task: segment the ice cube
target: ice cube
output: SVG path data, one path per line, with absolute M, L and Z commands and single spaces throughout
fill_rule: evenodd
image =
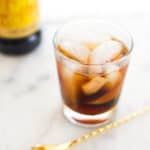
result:
M 97 75 L 98 76 L 94 76 L 89 82 L 85 83 L 82 87 L 83 92 L 87 95 L 95 94 L 97 92 L 104 86 L 107 81 L 106 79 L 102 77 Z
M 119 55 L 121 54 L 122 50 L 122 44 L 116 41 L 110 40 L 111 41 L 106 41 L 104 42 L 95 49 L 92 52 L 89 58 L 90 62 L 90 64 L 103 64 L 107 62 L 109 62 L 115 58 Z
M 91 51 L 95 49 L 100 43 L 96 42 L 98 43 L 86 42 L 83 44 Z
M 86 64 L 88 63 L 88 59 L 90 51 L 89 50 L 87 47 L 81 44 L 70 40 L 71 41 L 61 41 L 59 45 L 58 46 L 59 50 L 61 51 L 67 56 L 71 58 L 79 61 Z
M 91 74 L 103 74 L 104 70 L 102 66 L 98 65 L 89 65 L 88 69 L 88 73 Z
M 118 97 L 120 93 L 122 85 L 123 84 L 119 83 L 118 86 L 117 86 L 113 89 L 111 91 L 105 92 L 107 93 L 97 99 L 89 100 L 91 101 L 86 101 L 86 104 L 95 105 L 100 105 L 104 103 L 106 103 Z
M 83 39 L 82 40 L 83 42 L 81 43 L 85 43 L 84 44 L 89 50 L 93 50 L 99 45 L 105 41 L 111 40 L 112 38 L 113 37 L 109 34 L 105 33 L 92 33 L 94 34 L 89 34 Z
M 72 70 L 66 66 L 61 65 L 61 70 L 59 70 L 61 87 L 62 94 L 67 101 L 69 101 L 68 103 L 74 108 L 76 108 L 77 107 L 78 99 L 79 94 L 81 85 L 85 83 L 85 78 L 84 76 L 77 73 L 73 70 Z
M 96 43 L 101 43 L 105 41 L 113 39 L 112 38 L 112 36 L 108 33 L 104 33 L 100 32 L 102 33 L 98 32 L 100 33 L 94 33 L 92 38 L 92 36 L 91 35 L 90 41 Z
M 112 64 L 106 64 L 104 67 L 104 71 L 107 75 L 108 74 L 112 72 L 117 71 L 120 69 L 118 65 L 116 64 L 110 63 Z
M 110 73 L 106 76 L 107 80 L 107 83 L 105 84 L 105 88 L 109 90 L 110 90 L 116 86 L 118 85 L 116 84 L 119 84 L 121 82 L 122 78 L 122 74 L 118 71 L 114 71 Z
M 74 85 L 74 81 L 73 76 L 74 78 L 74 72 L 70 69 L 66 67 L 61 64 L 61 67 L 60 65 L 58 69 L 59 73 L 61 86 L 62 95 L 66 97 L 63 98 L 68 99 L 70 100 L 70 104 L 72 105 L 76 105 L 77 93 L 76 89 Z

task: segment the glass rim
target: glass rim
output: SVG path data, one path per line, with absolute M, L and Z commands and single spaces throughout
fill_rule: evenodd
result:
M 100 19 L 76 19 L 78 20 L 70 21 L 62 25 L 55 31 L 52 42 L 53 44 L 53 46 L 58 55 L 63 58 L 69 61 L 78 65 L 81 65 L 86 67 L 89 66 L 103 66 L 113 64 L 115 64 L 119 62 L 124 60 L 124 59 L 128 58 L 128 57 L 131 53 L 133 50 L 134 44 L 132 35 L 126 30 L 124 30 L 124 28 L 119 25 L 106 21 L 104 21 Z M 120 29 L 125 31 L 125 33 L 129 36 L 130 40 L 130 47 L 127 49 L 129 50 L 127 54 L 120 58 L 116 60 L 110 61 L 112 62 L 108 62 L 101 64 L 87 64 L 80 62 L 65 55 L 61 52 L 58 50 L 57 45 L 58 44 L 57 41 L 57 37 L 59 33 L 61 30 L 62 29 L 66 26 L 70 24 L 79 23 L 79 22 L 83 22 L 84 21 L 96 21 L 100 23 L 104 23 L 112 26 L 117 28 L 117 29 L 121 28 Z

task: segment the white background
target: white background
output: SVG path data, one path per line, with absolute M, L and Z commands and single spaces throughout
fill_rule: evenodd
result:
M 113 15 L 131 15 L 135 14 L 139 15 L 142 14 L 146 14 L 150 13 L 150 7 L 149 0 L 39 0 L 40 2 L 41 16 L 42 20 L 52 19 L 51 20 L 66 18 L 64 19 L 74 16 L 85 16 L 83 15 L 93 16 L 93 15 L 103 16 L 108 15 L 106 16 Z

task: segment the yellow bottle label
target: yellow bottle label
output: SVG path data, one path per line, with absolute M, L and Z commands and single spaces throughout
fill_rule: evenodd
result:
M 0 37 L 9 38 L 18 38 L 25 37 L 33 33 L 38 30 L 39 26 L 39 18 L 38 5 L 38 1 L 36 0 L 0 0 Z

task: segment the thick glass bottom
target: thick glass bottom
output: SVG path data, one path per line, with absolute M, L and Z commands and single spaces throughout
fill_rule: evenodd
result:
M 104 125 L 110 122 L 111 122 L 116 111 L 116 107 L 114 107 L 107 111 L 106 112 L 95 115 L 89 115 L 81 114 L 70 109 L 68 106 L 64 105 L 63 107 L 63 111 L 66 118 L 72 123 L 76 125 L 78 125 L 84 127 L 96 127 Z

